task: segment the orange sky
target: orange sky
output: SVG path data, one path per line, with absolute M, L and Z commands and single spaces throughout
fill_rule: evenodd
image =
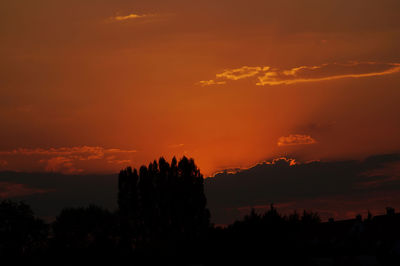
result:
M 228 1 L 94 0 L 1 0 L 0 8 L 0 170 L 39 171 L 59 171 L 73 173 L 114 172 L 128 165 L 137 166 L 161 156 L 193 156 L 205 176 L 225 168 L 250 166 L 259 161 L 284 155 L 304 160 L 362 158 L 372 154 L 400 151 L 400 89 L 400 21 L 398 17 L 400 6 L 399 0 L 340 0 Z

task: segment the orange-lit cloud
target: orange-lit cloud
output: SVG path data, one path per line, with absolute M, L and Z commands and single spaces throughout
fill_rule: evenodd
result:
M 292 134 L 288 136 L 283 136 L 278 139 L 277 145 L 280 146 L 284 146 L 301 145 L 305 145 L 312 144 L 316 143 L 316 140 L 311 137 L 312 136 L 306 135 L 296 134 Z
M 290 70 L 285 70 L 281 72 L 277 71 L 267 72 L 264 76 L 258 77 L 258 81 L 255 85 L 279 85 L 283 84 L 288 85 L 298 83 L 327 81 L 348 78 L 361 78 L 379 76 L 391 74 L 398 72 L 400 72 L 400 64 L 387 64 L 365 63 L 357 63 L 353 64 L 334 64 L 332 65 L 326 64 L 319 66 L 315 66 L 309 67 L 305 66 L 294 68 Z M 357 66 L 379 66 L 384 68 L 374 70 L 366 67 L 365 72 L 360 72 Z M 333 68 L 332 66 L 336 67 L 337 72 L 329 72 Z
M 230 69 L 226 70 L 222 73 L 216 75 L 217 78 L 221 78 L 231 80 L 237 80 L 254 76 L 262 72 L 268 71 L 271 67 L 255 67 L 243 66 L 243 67 L 235 69 Z
M 107 148 L 96 146 L 79 146 L 77 147 L 70 147 L 50 148 L 46 149 L 40 148 L 33 149 L 21 148 L 8 151 L 0 151 L 0 156 L 11 158 L 15 157 L 21 160 L 26 156 L 36 158 L 38 159 L 39 164 L 44 165 L 43 171 L 53 172 L 74 173 L 79 173 L 84 172 L 84 168 L 76 166 L 89 161 L 99 161 L 103 160 L 107 163 L 115 165 L 126 164 L 131 163 L 131 160 L 127 158 L 136 153 L 136 150 L 113 148 Z
M 75 147 L 69 147 L 51 148 L 47 149 L 39 148 L 33 149 L 21 148 L 15 149 L 11 151 L 0 151 L 0 155 L 49 155 L 66 156 L 70 156 L 75 159 L 84 160 L 89 160 L 94 159 L 103 158 L 105 153 L 136 153 L 136 150 L 125 150 L 116 148 L 112 148 L 108 149 L 102 147 L 96 146 L 79 146 Z
M 133 19 L 137 19 L 147 17 L 149 16 L 144 14 L 143 15 L 135 14 L 127 14 L 129 15 L 121 16 L 117 16 L 113 17 L 114 20 L 119 21 L 129 20 Z
M 271 165 L 284 164 L 288 164 L 289 166 L 293 166 L 298 164 L 298 162 L 294 159 L 293 158 L 279 157 L 280 158 L 276 158 L 271 161 L 267 162 L 264 162 L 264 164 Z
M 198 84 L 202 86 L 221 85 L 226 84 L 226 81 L 220 79 L 231 80 L 238 80 L 255 76 L 261 73 L 270 69 L 270 67 L 258 67 L 242 66 L 244 67 L 233 69 L 228 69 L 224 70 L 224 72 L 217 74 L 216 75 L 216 79 L 214 80 L 208 80 L 200 81 Z
M 233 168 L 225 169 L 221 171 L 218 171 L 214 173 L 210 176 L 208 176 L 212 178 L 222 174 L 236 174 L 240 172 L 245 171 L 258 166 L 269 165 L 280 165 L 285 164 L 291 166 L 297 165 L 298 163 L 295 158 L 279 157 L 271 160 L 269 160 L 263 161 L 247 167 L 237 168 Z
M 55 172 L 74 173 L 78 173 L 83 172 L 83 169 L 79 169 L 75 167 L 73 163 L 73 159 L 71 158 L 59 156 L 58 157 L 54 157 L 49 159 L 43 159 L 38 162 L 43 163 L 45 163 L 45 171 L 50 172 Z
M 349 63 L 340 63 L 324 64 L 317 66 L 301 66 L 283 70 L 276 68 L 266 66 L 262 67 L 250 67 L 246 66 L 236 69 L 227 70 L 220 74 L 216 75 L 217 79 L 209 83 L 204 81 L 200 83 L 204 86 L 216 84 L 223 84 L 223 80 L 237 80 L 245 78 L 255 77 L 256 79 L 255 84 L 259 86 L 272 85 L 289 85 L 299 83 L 328 81 L 349 78 L 362 78 L 380 76 L 392 74 L 400 72 L 400 63 L 394 63 L 362 62 L 351 62 Z
M 200 80 L 199 85 L 204 86 L 219 85 L 227 84 L 226 83 L 226 81 L 222 81 L 208 80 L 204 80 L 206 81 L 201 81 Z

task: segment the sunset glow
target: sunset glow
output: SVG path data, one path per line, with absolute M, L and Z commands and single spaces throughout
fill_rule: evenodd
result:
M 204 177 L 213 177 L 220 173 L 235 173 L 278 158 L 289 158 L 300 165 L 312 162 L 361 161 L 376 155 L 400 153 L 400 21 L 399 16 L 400 0 L 367 1 L 320 0 L 250 1 L 198 1 L 121 0 L 109 1 L 85 0 L 2 0 L 0 4 L 0 57 L 0 171 L 61 173 L 73 175 L 98 174 L 115 174 L 127 166 L 138 167 L 162 156 L 169 160 L 185 156 L 194 158 Z M 45 190 L 3 181 L 3 196 L 13 187 L 17 194 L 35 193 L 42 194 Z M 362 184 L 366 186 L 380 183 L 374 179 Z

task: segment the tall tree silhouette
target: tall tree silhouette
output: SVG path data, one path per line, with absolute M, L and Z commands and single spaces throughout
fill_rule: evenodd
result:
M 135 169 L 129 167 L 121 171 L 119 175 L 119 185 L 118 202 L 121 219 L 121 223 L 130 238 L 131 243 L 136 247 L 141 245 L 163 243 L 192 241 L 197 239 L 205 233 L 209 226 L 209 219 L 210 215 L 206 205 L 206 198 L 204 194 L 203 177 L 193 160 L 183 157 L 178 163 L 174 156 L 170 164 L 163 158 L 149 164 L 148 167 L 144 166 L 140 167 L 139 172 Z

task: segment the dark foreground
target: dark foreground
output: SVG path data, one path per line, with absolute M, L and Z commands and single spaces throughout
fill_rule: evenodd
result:
M 146 238 L 134 238 L 135 232 L 126 231 L 124 218 L 118 213 L 113 213 L 95 206 L 76 209 L 65 209 L 53 224 L 47 224 L 33 216 L 28 205 L 4 200 L 0 205 L 0 247 L 1 261 L 13 264 L 38 265 L 150 265 L 154 264 L 169 265 L 224 265 L 241 263 L 243 265 L 258 265 L 260 261 L 264 265 L 400 265 L 400 214 L 389 208 L 386 215 L 365 218 L 357 217 L 353 220 L 321 222 L 317 214 L 305 212 L 300 215 L 295 213 L 289 216 L 281 216 L 273 207 L 262 215 L 252 212 L 242 220 L 224 228 L 210 226 L 200 235 L 193 232 L 150 232 Z
M 400 265 L 400 214 L 396 214 L 393 208 L 387 208 L 387 214 L 373 217 L 370 213 L 365 219 L 358 215 L 354 220 L 321 222 L 317 213 L 310 212 L 296 213 L 286 216 L 281 215 L 273 206 L 264 214 L 257 214 L 254 210 L 243 219 L 223 228 L 210 225 L 210 213 L 206 207 L 206 200 L 203 187 L 204 180 L 193 160 L 184 157 L 179 162 L 174 158 L 169 164 L 163 158 L 137 170 L 129 168 L 122 170 L 119 176 L 118 210 L 114 212 L 95 206 L 76 208 L 65 208 L 50 225 L 37 218 L 26 203 L 5 200 L 0 203 L 0 257 L 1 265 L 196 265 L 328 265 Z

